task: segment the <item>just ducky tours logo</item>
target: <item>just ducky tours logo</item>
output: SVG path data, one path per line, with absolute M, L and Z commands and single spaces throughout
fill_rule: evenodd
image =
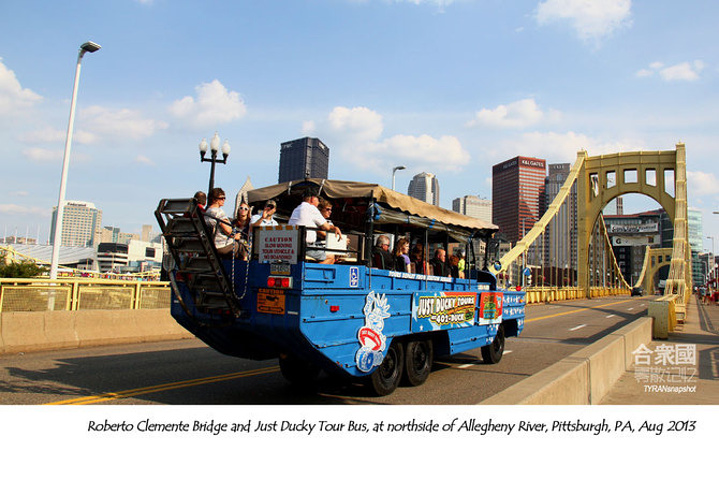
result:
M 442 325 L 469 322 L 473 321 L 475 312 L 476 298 L 476 293 L 466 293 L 457 294 L 444 292 L 442 295 L 424 296 L 420 296 L 417 304 L 416 315 L 417 319 L 426 319 L 438 325 Z
M 358 339 L 361 346 L 358 350 L 355 357 L 357 368 L 363 372 L 369 372 L 373 368 L 381 364 L 384 358 L 384 351 L 386 347 L 386 338 L 382 333 L 384 326 L 384 320 L 392 315 L 389 312 L 390 306 L 385 294 L 377 294 L 373 291 L 370 291 L 366 298 L 363 312 L 365 316 L 365 325 L 358 332 Z

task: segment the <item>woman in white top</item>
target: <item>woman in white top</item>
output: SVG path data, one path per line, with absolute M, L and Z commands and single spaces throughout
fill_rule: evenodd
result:
M 210 192 L 208 198 L 208 207 L 205 212 L 205 218 L 207 223 L 212 229 L 214 233 L 214 243 L 217 250 L 222 256 L 234 252 L 239 253 L 239 248 L 235 249 L 235 242 L 240 240 L 241 234 L 239 233 L 233 234 L 230 220 L 222 209 L 224 205 L 226 197 L 225 192 L 220 188 L 213 188 Z

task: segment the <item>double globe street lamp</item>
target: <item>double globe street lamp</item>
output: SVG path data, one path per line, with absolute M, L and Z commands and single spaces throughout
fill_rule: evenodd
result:
M 220 150 L 220 137 L 216 131 L 210 142 L 209 146 L 211 154 L 211 158 L 205 158 L 205 155 L 208 149 L 208 144 L 204 137 L 199 146 L 201 162 L 211 162 L 211 167 L 209 183 L 209 187 L 207 192 L 208 196 L 210 192 L 214 187 L 215 166 L 217 162 L 225 165 L 230 152 L 230 145 L 226 139 L 221 148 L 222 159 L 218 159 L 218 153 Z

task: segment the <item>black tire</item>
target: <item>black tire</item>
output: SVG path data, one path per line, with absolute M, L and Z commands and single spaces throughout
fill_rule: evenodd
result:
M 379 396 L 383 396 L 388 395 L 395 391 L 400 382 L 404 368 L 404 348 L 400 341 L 394 340 L 389 347 L 382 363 L 369 377 L 369 384 L 373 391 Z
M 414 341 L 409 341 L 406 346 L 405 357 L 405 379 L 408 384 L 412 386 L 418 386 L 424 383 L 428 378 L 432 368 L 433 358 L 433 342 L 430 340 L 418 340 Z
M 321 370 L 320 368 L 292 354 L 281 355 L 279 359 L 279 364 L 281 372 L 284 378 L 293 385 L 302 386 L 306 386 L 314 384 L 318 377 Z
M 505 343 L 504 327 L 501 323 L 493 342 L 489 345 L 485 346 L 481 348 L 482 357 L 484 364 L 498 364 L 503 355 Z

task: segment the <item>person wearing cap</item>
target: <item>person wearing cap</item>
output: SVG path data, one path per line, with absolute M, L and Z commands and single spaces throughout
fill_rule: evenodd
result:
M 265 204 L 262 212 L 254 215 L 251 217 L 250 222 L 251 227 L 254 228 L 262 226 L 277 226 L 278 222 L 274 219 L 274 215 L 276 211 L 276 204 L 274 200 L 268 200 Z
M 341 234 L 339 227 L 330 223 L 321 213 L 318 208 L 319 202 L 319 198 L 316 191 L 309 189 L 304 193 L 302 203 L 294 209 L 288 221 L 288 225 L 301 226 L 308 227 L 306 234 L 307 255 L 321 263 L 330 264 L 334 263 L 335 259 L 333 255 L 328 255 L 325 250 L 315 248 L 317 239 L 317 230 L 328 231 L 334 232 L 340 238 Z

